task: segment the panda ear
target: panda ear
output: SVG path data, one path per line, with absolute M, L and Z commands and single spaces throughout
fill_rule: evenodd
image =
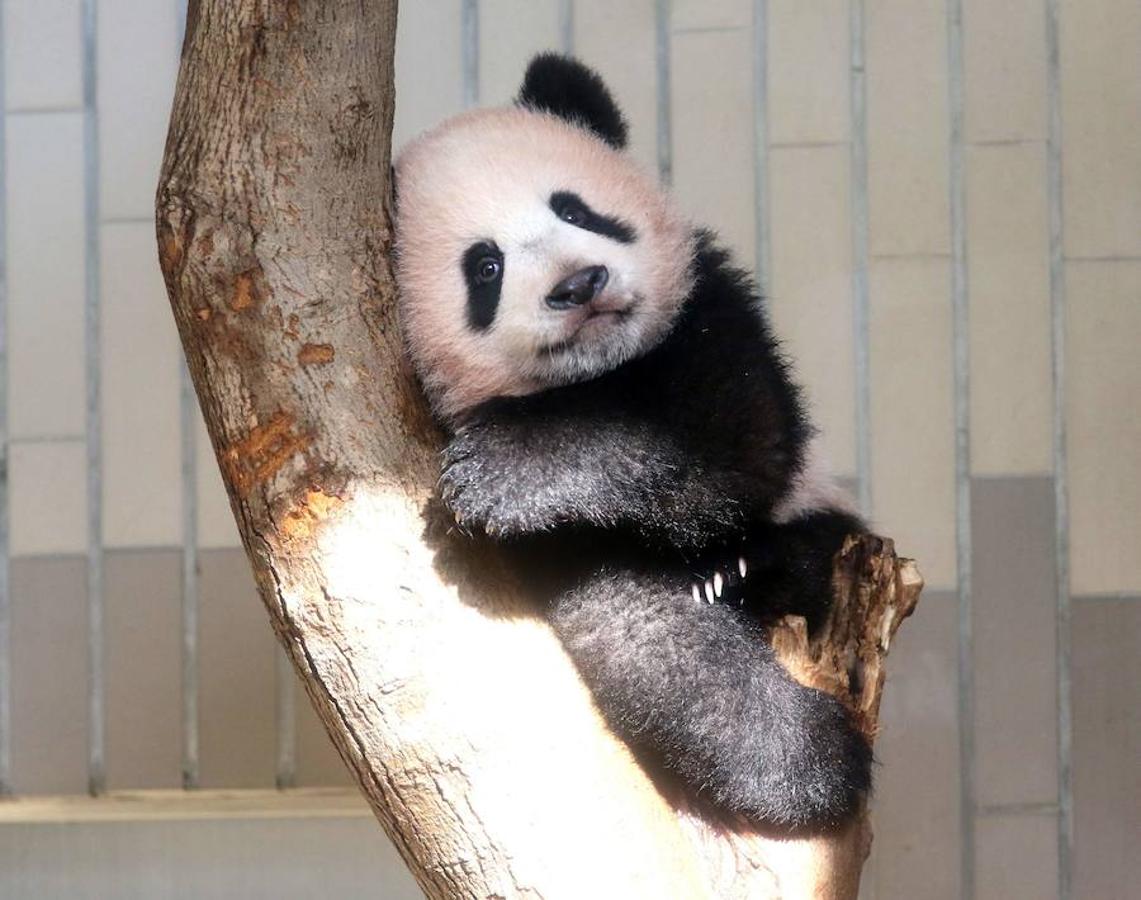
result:
M 627 141 L 627 125 L 604 82 L 595 72 L 573 58 L 555 53 L 546 53 L 536 56 L 529 64 L 516 102 L 523 107 L 550 113 L 591 131 L 616 149 L 624 149 Z

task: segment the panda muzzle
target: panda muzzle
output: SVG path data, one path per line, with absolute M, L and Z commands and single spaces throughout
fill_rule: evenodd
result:
M 556 310 L 566 310 L 581 307 L 595 299 L 605 287 L 609 279 L 609 270 L 604 266 L 598 265 L 584 268 L 574 273 L 557 283 L 545 299 L 547 306 Z

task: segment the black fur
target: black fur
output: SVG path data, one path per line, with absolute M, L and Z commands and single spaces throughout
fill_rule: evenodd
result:
M 480 241 L 470 246 L 464 253 L 461 264 L 468 292 L 467 323 L 473 330 L 482 331 L 490 327 L 496 316 L 501 295 L 505 260 L 502 252 L 493 241 Z M 493 262 L 498 267 L 494 277 L 487 277 L 482 270 L 484 266 Z
M 636 232 L 632 226 L 619 218 L 598 213 L 590 207 L 576 193 L 565 191 L 553 193 L 549 200 L 549 207 L 561 219 L 576 226 L 626 244 L 633 243 L 636 239 Z
M 627 125 L 608 89 L 600 77 L 590 69 L 572 58 L 554 53 L 545 53 L 535 57 L 528 67 L 516 102 L 521 106 L 553 114 L 590 130 L 616 149 L 624 148 L 627 141 Z
M 524 397 L 492 400 L 471 412 L 446 448 L 441 494 L 465 528 L 487 532 L 515 550 L 535 586 L 549 597 L 552 621 L 612 726 L 630 742 L 660 759 L 696 790 L 727 810 L 770 824 L 797 827 L 834 823 L 849 817 L 870 785 L 870 749 L 836 699 L 796 684 L 775 661 L 758 627 L 767 618 L 791 610 L 819 623 L 831 600 L 831 561 L 845 534 L 863 526 L 839 510 L 819 510 L 797 521 L 776 524 L 772 514 L 801 465 L 810 425 L 751 285 L 707 235 L 701 235 L 695 259 L 696 284 L 667 339 L 650 352 L 594 380 Z M 739 556 L 747 558 L 747 577 L 731 576 L 721 603 L 695 602 L 691 586 L 716 570 L 735 572 Z

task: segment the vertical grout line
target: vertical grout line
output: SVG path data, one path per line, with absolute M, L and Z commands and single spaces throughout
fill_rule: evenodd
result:
M 200 786 L 199 688 L 199 654 L 198 515 L 196 438 L 197 410 L 196 399 L 185 358 L 180 347 L 178 356 L 179 380 L 182 528 L 181 607 L 181 651 L 182 785 L 184 789 L 194 789 Z M 176 47 L 177 59 L 181 61 L 181 48 L 184 37 L 187 11 L 186 0 L 175 0 L 175 9 L 177 33 Z
M 12 793 L 11 770 L 11 613 L 10 582 L 9 501 L 8 365 L 8 304 L 6 123 L 5 38 L 4 7 L 0 2 L 0 797 Z
M 1069 900 L 1073 895 L 1072 862 L 1073 843 L 1071 650 L 1072 646 L 1069 562 L 1070 525 L 1069 520 L 1066 400 L 1066 307 L 1064 257 L 1063 180 L 1061 103 L 1060 28 L 1058 0 L 1046 0 L 1047 88 L 1048 129 L 1047 142 L 1047 186 L 1049 217 L 1049 277 L 1051 310 L 1052 434 L 1055 515 L 1054 528 L 1054 549 L 1056 604 L 1056 634 L 1058 806 L 1057 840 L 1058 852 L 1058 900 Z
M 561 49 L 563 53 L 570 55 L 574 54 L 574 47 L 575 11 L 574 0 L 559 0 L 559 30 Z
M 655 48 L 657 124 L 656 140 L 659 179 L 664 186 L 672 185 L 673 150 L 672 144 L 670 30 L 671 0 L 655 0 Z
M 295 675 L 289 655 L 279 644 L 276 648 L 275 668 L 277 752 L 275 782 L 277 789 L 287 789 L 296 786 L 297 765 L 296 706 L 294 689 Z
M 851 0 L 850 15 L 850 174 L 854 359 L 855 363 L 855 395 L 856 458 L 859 508 L 865 518 L 870 519 L 872 514 L 871 473 L 870 307 L 868 237 L 869 231 L 865 35 L 865 17 L 864 0 Z
M 956 555 L 958 610 L 958 693 L 960 780 L 960 832 L 961 896 L 968 899 L 974 896 L 975 860 L 975 826 L 973 628 L 972 564 L 970 488 L 970 380 L 969 307 L 965 206 L 963 23 L 962 0 L 947 0 L 946 12 L 948 65 L 949 137 L 949 201 L 952 250 L 951 267 L 951 299 L 952 303 L 955 437 Z
M 100 344 L 100 249 L 99 144 L 97 94 L 97 23 L 96 0 L 82 0 L 83 46 L 82 50 L 84 115 L 83 120 L 85 256 L 86 451 L 88 652 L 88 691 L 89 725 L 88 787 L 91 795 L 104 792 L 106 776 L 105 743 L 105 665 L 104 588 L 102 511 L 102 452 Z
M 770 287 L 771 241 L 769 211 L 768 152 L 768 33 L 767 0 L 753 0 L 753 76 L 754 180 L 755 260 L 758 288 L 763 296 L 768 296 Z
M 463 83 L 463 105 L 465 109 L 476 106 L 479 102 L 480 93 L 479 76 L 479 0 L 461 0 L 461 59 Z

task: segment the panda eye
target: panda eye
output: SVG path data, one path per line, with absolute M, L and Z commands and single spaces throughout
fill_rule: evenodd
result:
M 501 263 L 496 257 L 490 256 L 484 256 L 478 261 L 476 269 L 476 280 L 480 283 L 486 284 L 493 282 L 499 278 L 502 268 Z
M 585 225 L 588 217 L 585 209 L 581 206 L 572 202 L 568 202 L 562 206 L 559 212 L 559 217 L 564 221 L 578 227 Z

